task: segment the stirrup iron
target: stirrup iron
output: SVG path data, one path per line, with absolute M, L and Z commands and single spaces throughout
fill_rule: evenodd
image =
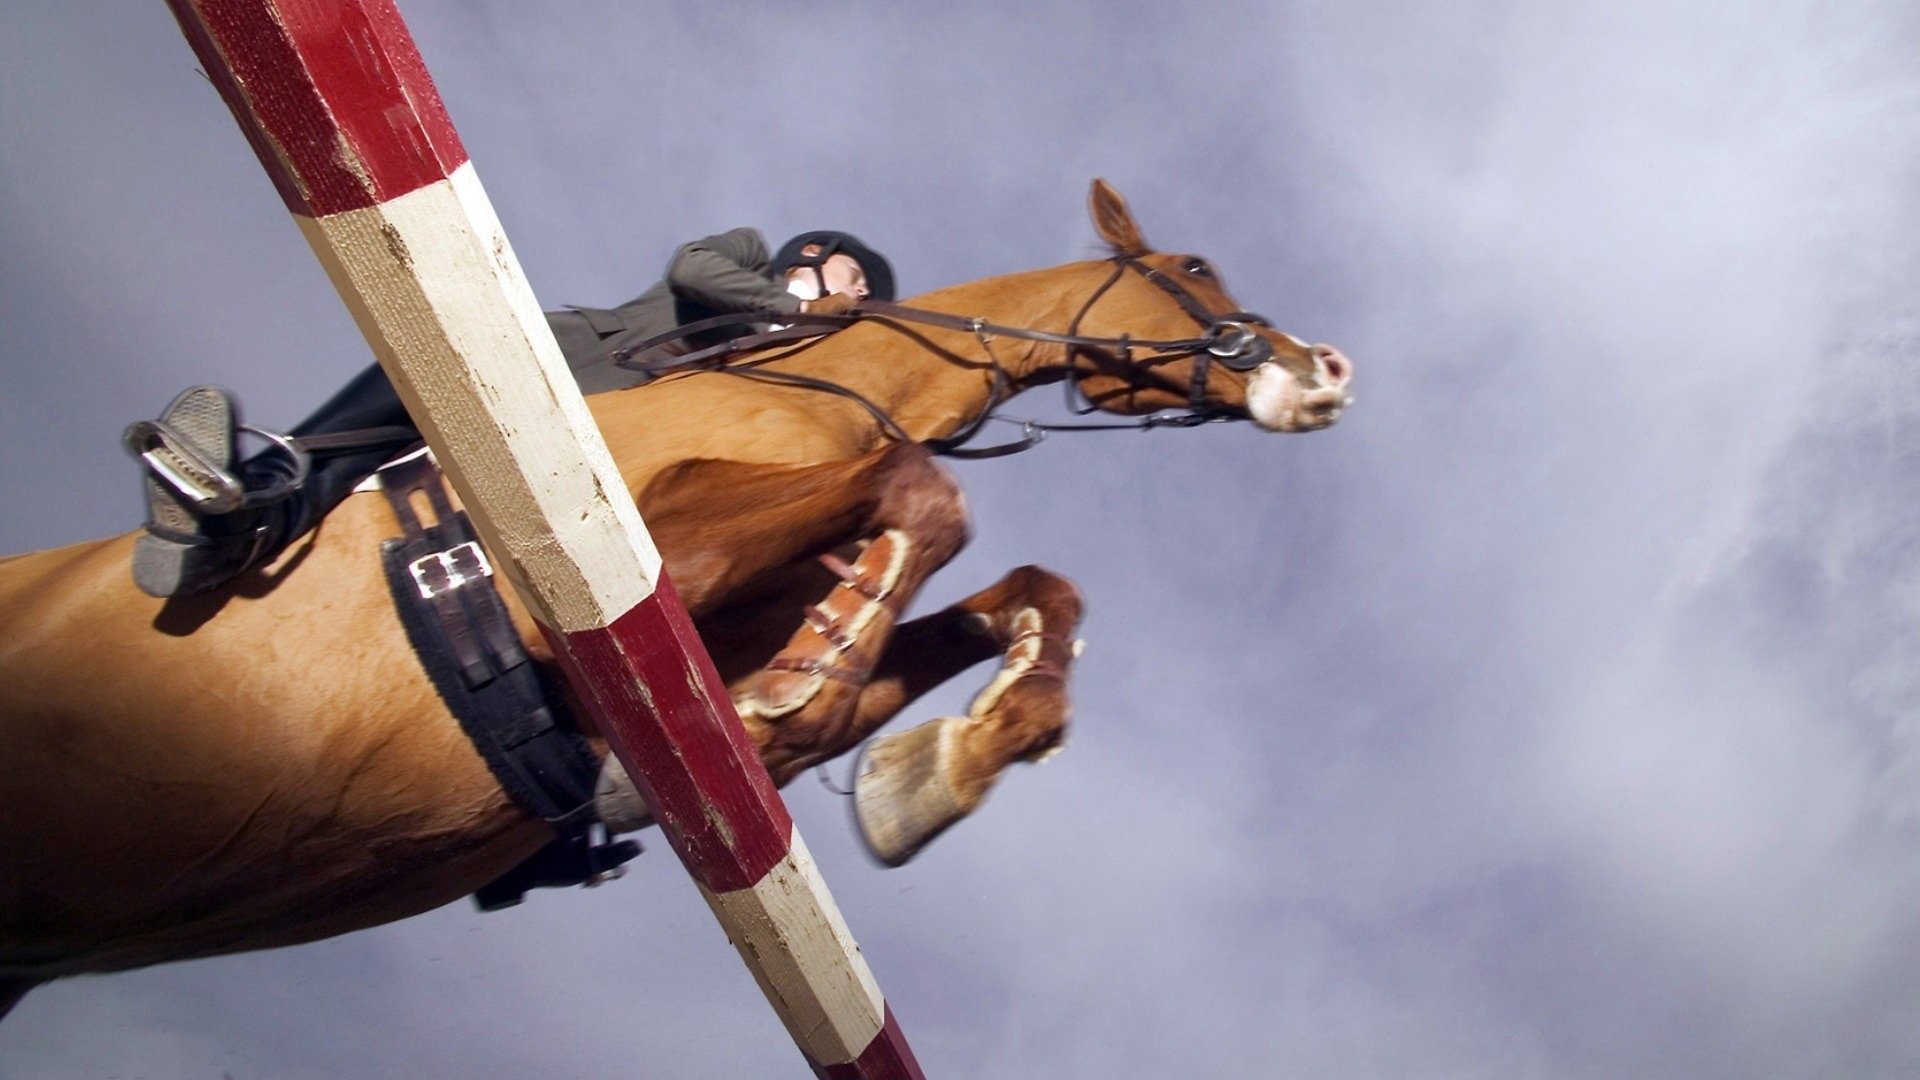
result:
M 211 460 L 193 443 L 163 421 L 141 420 L 129 425 L 123 433 L 122 440 L 128 451 L 143 462 L 153 475 L 165 482 L 203 514 L 221 514 L 239 509 L 245 501 L 244 484 L 232 472 Z
M 245 424 L 235 425 L 235 431 L 250 433 L 267 441 L 273 449 L 285 454 L 293 463 L 293 474 L 258 491 L 248 492 L 241 478 L 208 458 L 199 448 L 163 421 L 141 420 L 129 425 L 122 434 L 123 443 L 151 472 L 191 503 L 196 511 L 204 515 L 226 514 L 247 507 L 260 507 L 289 497 L 303 486 L 311 473 L 311 456 L 290 437 Z

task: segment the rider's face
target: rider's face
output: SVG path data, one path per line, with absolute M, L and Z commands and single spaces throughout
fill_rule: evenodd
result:
M 856 259 L 844 253 L 835 253 L 828 258 L 819 269 L 828 293 L 839 292 L 848 293 L 862 300 L 869 295 L 869 289 L 864 272 Z M 813 276 L 812 268 L 796 268 L 804 276 L 803 280 L 811 280 Z

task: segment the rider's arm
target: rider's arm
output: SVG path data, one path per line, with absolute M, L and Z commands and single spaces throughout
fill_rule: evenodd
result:
M 772 259 L 765 242 L 756 229 L 740 228 L 682 245 L 669 263 L 666 279 L 674 295 L 718 310 L 786 315 L 800 311 L 802 303 L 780 283 L 768 279 L 763 272 Z

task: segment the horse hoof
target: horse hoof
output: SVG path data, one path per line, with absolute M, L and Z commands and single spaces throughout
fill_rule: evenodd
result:
M 873 857 L 890 867 L 903 865 L 932 840 L 971 811 L 978 800 L 963 800 L 948 778 L 954 757 L 953 742 L 965 721 L 954 717 L 927 722 L 909 731 L 876 739 L 869 745 L 855 781 L 854 811 L 861 835 Z

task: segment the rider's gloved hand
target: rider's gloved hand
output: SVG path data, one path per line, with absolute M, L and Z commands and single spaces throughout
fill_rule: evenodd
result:
M 803 302 L 801 310 L 807 314 L 842 315 L 849 313 L 858 301 L 857 297 L 850 293 L 836 292 L 815 299 Z

